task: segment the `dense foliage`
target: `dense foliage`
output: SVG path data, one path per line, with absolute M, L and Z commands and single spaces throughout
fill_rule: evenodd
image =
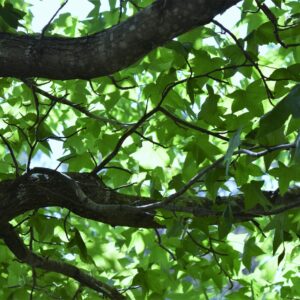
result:
M 31 252 L 46 258 L 45 265 L 34 264 L 25 259 L 17 260 L 7 245 L 7 237 L 0 241 L 0 299 L 102 299 L 102 294 L 78 278 L 72 279 L 58 269 L 56 274 L 46 266 L 49 259 L 71 264 L 85 271 L 92 277 L 117 290 L 128 299 L 276 299 L 296 299 L 300 296 L 299 273 L 299 240 L 300 167 L 300 2 L 296 0 L 244 0 L 238 4 L 240 15 L 235 27 L 228 29 L 225 23 L 214 21 L 185 33 L 157 48 L 134 64 L 113 74 L 87 80 L 49 80 L 45 78 L 0 77 L 0 181 L 18 184 L 28 173 L 37 180 L 63 171 L 77 190 L 81 180 L 70 179 L 78 173 L 93 173 L 109 191 L 124 195 L 124 203 L 144 209 L 148 205 L 158 209 L 149 213 L 157 225 L 129 227 L 108 225 L 114 222 L 98 222 L 96 217 L 85 218 L 76 210 L 76 214 L 63 206 L 34 208 L 13 218 L 10 223 Z M 68 13 L 59 13 L 44 29 L 41 37 L 56 36 L 77 37 L 95 33 L 122 22 L 152 3 L 148 0 L 109 0 L 104 9 L 99 0 L 88 0 L 94 6 L 85 20 L 79 20 Z M 33 34 L 30 25 L 33 18 L 25 1 L 0 1 L 0 31 L 12 34 Z M 40 201 L 52 194 L 45 188 Z M 103 288 L 103 294 L 113 299 Z M 32 169 L 41 166 L 48 169 Z M 0 190 L 2 197 L 5 184 Z

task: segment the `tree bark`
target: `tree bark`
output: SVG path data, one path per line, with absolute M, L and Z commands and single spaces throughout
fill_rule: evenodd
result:
M 225 204 L 230 202 L 233 214 L 233 222 L 239 222 L 253 219 L 257 217 L 275 214 L 294 208 L 300 207 L 300 188 L 296 188 L 290 191 L 283 196 L 276 192 L 264 192 L 271 206 L 267 208 L 258 206 L 246 211 L 244 204 L 244 200 L 241 195 L 228 198 L 217 197 L 215 204 L 210 199 L 182 195 L 171 203 L 167 203 L 166 199 L 159 200 L 143 197 L 121 194 L 105 186 L 98 177 L 87 173 L 69 173 L 65 175 L 53 170 L 42 168 L 34 168 L 27 174 L 23 175 L 14 180 L 0 181 L 0 223 L 5 224 L 15 217 L 27 211 L 44 207 L 56 206 L 68 209 L 79 216 L 109 224 L 113 226 L 125 226 L 142 228 L 157 228 L 162 226 L 155 221 L 156 208 L 175 212 L 187 212 L 196 218 L 209 218 L 212 224 L 218 224 L 220 217 L 222 217 Z
M 0 33 L 0 76 L 24 78 L 31 77 L 44 77 L 50 79 L 88 79 L 108 75 L 128 67 L 155 48 L 162 45 L 173 38 L 198 26 L 207 24 L 217 15 L 239 2 L 241 0 L 191 0 L 187 1 L 177 0 L 158 0 L 132 17 L 121 23 L 101 32 L 84 37 L 75 38 L 41 37 Z

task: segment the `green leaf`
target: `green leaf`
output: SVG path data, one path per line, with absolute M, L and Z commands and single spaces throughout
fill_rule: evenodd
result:
M 283 248 L 283 250 L 279 256 L 278 257 L 277 264 L 279 265 L 282 260 L 284 259 L 285 255 L 285 248 Z
M 228 235 L 231 230 L 233 222 L 233 218 L 232 209 L 230 204 L 231 203 L 227 204 L 223 213 L 223 215 L 220 219 L 218 227 L 219 238 L 222 240 L 223 239 Z
M 264 254 L 264 252 L 261 248 L 256 245 L 256 241 L 254 237 L 252 237 L 247 240 L 244 246 L 242 261 L 246 268 L 250 271 L 251 271 L 251 265 L 252 259 L 260 255 Z
M 262 180 L 262 182 L 254 181 L 249 182 L 251 183 L 245 184 L 244 184 L 241 188 L 244 194 L 245 204 L 245 210 L 249 210 L 253 208 L 257 205 L 259 205 L 265 208 L 269 205 L 269 203 L 267 199 L 264 195 L 261 189 L 261 188 L 264 183 Z
M 285 98 L 278 103 L 273 109 L 261 118 L 260 122 L 260 126 L 258 136 L 262 136 L 272 132 L 282 127 L 287 119 L 291 115 L 295 118 L 300 118 L 300 85 L 296 85 Z
M 73 237 L 70 241 L 68 245 L 69 248 L 76 246 L 79 251 L 79 254 L 82 261 L 87 262 L 89 257 L 88 255 L 86 246 L 84 240 L 83 240 L 81 235 L 79 231 L 80 230 L 74 229 L 74 233 Z
M 226 168 L 226 176 L 228 176 L 230 163 L 231 163 L 231 159 L 233 154 L 235 150 L 240 144 L 240 136 L 242 129 L 243 128 L 239 128 L 230 139 L 227 151 L 225 155 L 224 160 Z
M 269 173 L 273 176 L 279 180 L 279 186 L 280 192 L 282 195 L 288 190 L 290 182 L 294 180 L 295 181 L 300 181 L 300 177 L 299 166 L 296 164 L 288 167 L 283 164 L 284 163 L 278 162 L 278 167 L 276 168 L 271 169 Z
M 20 20 L 27 14 L 25 12 L 17 9 L 10 3 L 5 3 L 3 7 L 1 4 L 0 9 L 0 15 L 3 20 L 11 27 L 15 29 L 17 29 L 18 25 L 24 27 L 20 24 Z

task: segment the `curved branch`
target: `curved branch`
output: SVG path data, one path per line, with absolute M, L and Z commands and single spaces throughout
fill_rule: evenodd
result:
M 98 292 L 111 299 L 116 300 L 122 300 L 126 298 L 115 289 L 104 283 L 96 279 L 85 272 L 76 267 L 64 262 L 60 262 L 45 258 L 37 255 L 31 251 L 26 247 L 21 239 L 10 224 L 8 223 L 1 226 L 0 236 L 8 247 L 19 260 L 29 265 L 34 268 L 40 268 L 45 270 L 62 274 L 66 276 L 74 279 L 83 285 L 88 287 Z
M 217 15 L 239 2 L 241 0 L 189 0 L 188 2 L 180 0 L 158 0 L 125 21 L 104 31 L 85 37 L 75 38 L 41 37 L 0 33 L 0 77 L 7 77 L 11 76 L 20 78 L 31 77 L 45 77 L 51 79 L 72 79 L 76 78 L 87 79 L 112 74 L 131 65 L 155 48 L 161 45 L 175 37 L 196 27 L 207 24 Z
M 174 203 L 167 203 L 174 199 L 166 198 L 159 202 L 152 198 L 121 194 L 104 186 L 100 179 L 88 173 L 70 173 L 66 175 L 50 169 L 38 168 L 31 170 L 31 174 L 25 174 L 14 180 L 0 181 L 0 229 L 2 223 L 8 222 L 15 217 L 28 211 L 40 208 L 53 206 L 65 208 L 82 217 L 116 226 L 124 226 L 144 228 L 160 228 L 164 226 L 156 222 L 156 209 L 161 209 L 173 212 L 186 212 L 197 218 L 205 218 L 210 217 L 211 224 L 218 224 L 219 218 L 223 216 L 224 205 L 232 202 L 232 214 L 235 222 L 252 220 L 257 217 L 273 215 L 292 209 L 300 207 L 300 188 L 294 188 L 282 196 L 277 192 L 263 192 L 271 205 L 268 209 L 258 205 L 249 210 L 245 209 L 245 200 L 242 195 L 219 197 L 214 202 L 204 197 L 179 195 Z

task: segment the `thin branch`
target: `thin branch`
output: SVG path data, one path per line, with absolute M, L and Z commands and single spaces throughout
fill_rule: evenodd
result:
M 59 162 L 59 163 L 54 170 L 57 171 L 61 165 L 67 161 L 76 157 L 76 155 L 72 155 L 74 156 L 70 156 L 65 158 Z
M 233 287 L 233 282 L 231 277 L 228 272 L 224 269 L 222 265 L 219 261 L 219 260 L 215 251 L 213 250 L 212 253 L 215 261 L 218 266 L 223 274 L 228 278 L 230 286 L 229 285 L 229 289 L 232 289 Z M 209 238 L 209 240 L 210 248 L 213 249 L 213 247 L 211 238 Z
M 67 224 L 67 220 L 70 216 L 71 212 L 69 210 L 68 212 L 64 218 L 63 224 L 65 235 L 68 241 L 70 241 L 69 234 L 68 236 Z
M 169 203 L 183 194 L 193 185 L 201 178 L 210 171 L 216 167 L 224 161 L 225 157 L 226 156 L 223 156 L 215 161 L 210 165 L 204 168 L 197 174 L 185 185 L 178 191 L 167 198 L 168 199 L 163 201 L 166 203 Z M 274 146 L 259 152 L 255 152 L 245 149 L 241 149 L 234 152 L 233 155 L 237 155 L 244 154 L 258 158 L 272 152 L 280 150 L 288 150 L 292 148 L 296 148 L 294 143 L 292 144 L 285 144 Z
M 42 139 L 38 139 L 39 142 L 45 141 L 49 139 L 60 141 L 64 141 L 69 138 L 84 130 L 86 130 L 86 127 L 82 127 L 84 128 L 81 128 L 66 136 L 58 136 L 56 135 L 48 136 Z
M 49 21 L 44 27 L 42 30 L 41 34 L 41 38 L 43 38 L 45 34 L 46 31 L 52 22 L 55 17 L 56 17 L 59 12 L 68 2 L 68 0 L 65 0 L 65 2 L 61 4 L 61 5 L 54 14 Z
M 146 121 L 160 110 L 164 100 L 171 90 L 176 86 L 184 83 L 191 78 L 184 78 L 186 79 L 179 80 L 170 84 L 167 85 L 163 91 L 162 94 L 161 98 L 156 107 L 147 113 L 144 114 L 137 123 L 134 124 L 122 135 L 114 149 L 97 167 L 93 169 L 92 174 L 97 174 L 100 170 L 104 168 L 106 164 L 112 160 L 117 154 L 121 148 L 124 141 L 133 133 Z M 195 76 L 194 78 L 198 78 L 207 76 L 207 75 L 215 72 L 218 70 L 214 70 L 207 73 Z M 224 70 L 228 68 L 232 68 L 232 66 L 228 67 L 225 67 L 221 69 L 217 69 L 220 70 Z
M 36 287 L 37 283 L 37 277 L 36 270 L 34 266 L 31 267 L 32 271 L 32 285 L 29 299 L 32 300 L 33 300 L 34 291 Z M 33 248 L 34 234 L 33 228 L 31 225 L 30 228 L 30 235 L 29 248 L 31 252 Z
M 142 9 L 144 7 L 142 7 L 138 5 L 132 0 L 128 0 L 128 2 L 138 10 Z
M 207 251 L 207 252 L 212 253 L 210 252 L 215 252 L 217 254 L 221 256 L 226 256 L 229 254 L 219 252 L 215 250 L 212 248 L 211 248 L 204 246 L 197 241 L 192 235 L 189 231 L 186 231 L 187 234 L 194 244 L 198 246 L 200 248 Z
M 96 174 L 104 168 L 106 164 L 112 160 L 117 154 L 121 148 L 123 144 L 124 141 L 133 133 L 146 121 L 156 113 L 157 113 L 164 100 L 173 87 L 186 81 L 184 79 L 171 84 L 167 85 L 162 94 L 162 96 L 159 102 L 156 107 L 147 113 L 146 113 L 141 117 L 139 121 L 130 127 L 121 137 L 117 143 L 114 149 L 97 167 L 93 169 L 92 174 Z
M 33 89 L 31 89 L 32 91 L 34 101 L 35 105 L 36 113 L 36 120 L 32 126 L 29 128 L 33 128 L 37 125 L 35 124 L 38 124 L 40 116 L 39 106 L 39 102 L 38 97 L 36 93 Z
M 15 169 L 16 177 L 20 176 L 20 171 L 19 167 L 18 162 L 14 153 L 14 151 L 11 146 L 7 139 L 1 134 L 0 133 L 0 137 L 8 149 L 12 159 Z
M 154 230 L 156 234 L 157 238 L 157 242 L 159 246 L 160 247 L 168 253 L 174 261 L 177 260 L 174 254 L 166 247 L 162 244 L 162 242 L 160 234 L 158 230 L 158 229 L 155 228 Z
M 274 29 L 274 34 L 277 41 L 281 46 L 287 49 L 287 48 L 300 46 L 300 43 L 295 43 L 287 44 L 280 38 L 279 31 L 282 31 L 282 29 L 279 29 L 279 27 L 276 16 L 273 13 L 269 8 L 268 6 L 263 3 L 261 3 L 257 0 L 256 1 L 256 3 L 259 9 L 261 9 L 273 25 Z
M 64 97 L 57 97 L 43 90 L 36 86 L 31 82 L 23 79 L 23 82 L 27 85 L 33 89 L 38 93 L 48 98 L 53 101 L 69 106 L 85 115 L 90 118 L 106 123 L 113 125 L 117 125 L 123 127 L 127 127 L 128 125 L 115 120 L 104 117 L 98 116 L 92 113 L 85 108 L 79 104 L 76 104 L 69 100 Z
M 137 182 L 133 182 L 131 183 L 130 183 L 123 185 L 120 186 L 115 188 L 111 188 L 111 190 L 116 191 L 121 189 L 130 187 L 136 184 L 137 184 Z
M 267 237 L 263 231 L 260 225 L 257 221 L 253 219 L 252 221 L 251 221 L 254 225 L 259 231 L 263 236 L 264 238 L 268 238 Z
M 166 198 L 162 201 L 150 204 L 144 205 L 138 207 L 146 210 L 156 208 L 161 208 L 170 203 L 177 198 L 182 195 L 191 187 L 201 179 L 205 175 L 212 170 L 224 162 L 225 155 L 214 161 L 212 164 L 205 167 L 200 171 L 193 177 L 180 189 Z M 237 155 L 246 154 L 246 155 L 258 158 L 272 152 L 280 150 L 289 150 L 296 147 L 294 142 L 290 144 L 283 144 L 275 146 L 269 148 L 259 152 L 255 152 L 247 149 L 241 149 L 234 152 L 233 155 Z M 272 214 L 274 213 L 269 213 Z
M 154 141 L 152 139 L 145 136 L 143 134 L 136 130 L 134 133 L 136 134 L 146 141 L 147 141 L 157 146 L 161 147 L 165 149 L 169 148 L 169 146 L 162 145 L 161 143 Z
M 259 66 L 254 60 L 249 53 L 245 50 L 236 36 L 228 29 L 216 20 L 213 20 L 212 23 L 213 23 L 222 29 L 225 33 L 229 34 L 236 44 L 240 49 L 244 55 L 246 59 L 250 61 L 253 66 L 258 72 L 262 80 L 265 87 L 268 99 L 271 105 L 273 106 L 271 99 L 274 98 L 274 97 L 266 81 L 266 79 Z
M 104 96 L 102 95 L 96 91 L 91 80 L 88 80 L 89 84 L 91 89 L 94 93 L 95 94 L 100 97 Z
M 105 169 L 117 169 L 125 172 L 132 175 L 134 173 L 129 170 L 122 167 L 116 166 L 109 165 L 111 166 L 106 166 Z
M 29 144 L 30 148 L 30 149 L 27 162 L 27 168 L 26 166 L 27 172 L 30 170 L 31 161 L 36 147 L 40 141 L 44 141 L 38 138 L 39 130 L 40 127 L 42 123 L 46 120 L 49 115 L 51 111 L 54 107 L 56 103 L 55 101 L 52 101 L 49 108 L 48 109 L 44 115 L 44 116 L 40 117 L 35 129 L 35 142 L 34 140 L 33 144 Z
M 76 267 L 64 262 L 60 262 L 56 261 L 46 258 L 37 255 L 31 251 L 26 247 L 21 239 L 10 224 L 7 223 L 1 226 L 0 236 L 8 247 L 20 261 L 26 263 L 32 267 L 44 269 L 44 270 L 58 273 L 74 279 L 83 285 L 88 287 L 102 294 L 110 299 L 115 300 L 122 300 L 126 298 L 116 290 L 105 283 L 100 281 L 83 271 Z
M 125 0 L 119 0 L 119 12 L 118 21 L 118 25 L 121 21 L 123 12 L 123 1 Z
M 19 126 L 19 125 L 7 122 L 6 120 L 2 120 L 4 123 L 10 126 L 12 126 L 16 128 L 21 132 L 25 139 L 28 145 L 31 146 L 31 144 L 29 138 L 26 134 L 22 127 Z
M 117 81 L 111 74 L 110 76 L 108 76 L 111 80 L 114 85 L 119 89 L 122 90 L 126 90 L 136 88 L 136 86 L 130 86 L 124 87 L 119 85 L 119 82 L 123 80 L 123 79 Z
M 230 139 L 226 137 L 224 137 L 219 133 L 208 130 L 183 120 L 176 116 L 171 113 L 163 107 L 160 107 L 159 111 L 177 123 L 178 123 L 186 127 L 193 129 L 202 133 L 210 135 L 228 142 Z

